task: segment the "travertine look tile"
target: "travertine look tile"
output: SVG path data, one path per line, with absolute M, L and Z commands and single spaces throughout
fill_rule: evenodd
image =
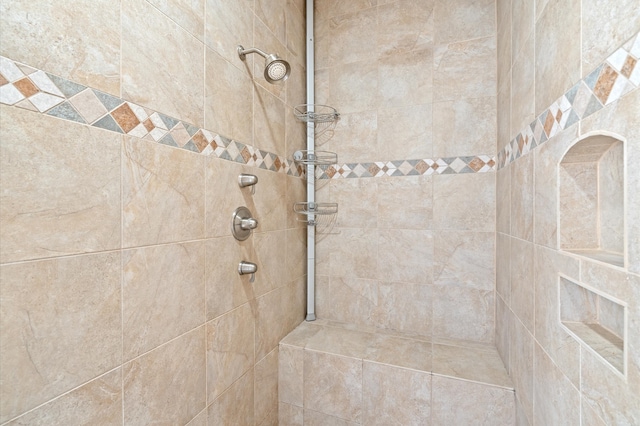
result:
M 68 254 L 108 250 L 120 247 L 120 171 L 120 136 L 107 132 L 73 124 L 2 105 L 0 112 L 3 142 L 1 149 L 0 177 L 3 187 L 0 203 L 1 232 L 0 255 L 1 262 L 8 262 Z M 37 118 L 39 124 L 35 127 L 31 121 Z
M 514 391 L 506 389 L 471 383 L 464 381 L 446 378 L 434 375 L 432 381 L 432 391 L 431 424 L 440 426 L 469 424 L 488 425 L 502 425 L 507 426 L 515 424 L 515 404 Z
M 512 389 L 513 385 L 503 365 L 499 355 L 495 349 L 479 349 L 438 344 L 433 344 L 433 363 L 432 370 L 434 375 L 447 376 L 452 378 L 468 380 L 502 387 Z
M 237 46 L 242 45 L 246 48 L 253 47 L 253 27 L 254 15 L 252 11 L 254 0 L 228 1 L 206 0 L 205 9 L 205 44 L 239 69 L 248 73 L 255 55 L 250 55 L 247 59 L 246 64 L 238 57 Z
M 495 285 L 495 233 L 456 231 L 436 231 L 434 235 L 434 284 L 446 286 L 461 286 L 483 290 L 492 290 Z
M 510 305 L 514 313 L 529 331 L 530 333 L 534 334 L 534 244 L 516 238 L 511 238 L 510 259 Z
M 280 285 L 286 285 L 297 279 L 301 278 L 306 274 L 307 260 L 307 252 L 306 248 L 307 236 L 307 230 L 303 228 L 291 229 L 285 231 L 286 258 L 285 263 L 286 267 L 282 272 L 282 276 L 277 277 L 276 282 Z M 265 259 L 268 259 L 267 262 L 272 262 L 270 255 L 274 253 L 269 253 Z M 281 250 L 281 248 L 274 248 L 274 250 Z
M 205 285 L 205 251 L 204 242 L 189 243 L 158 246 L 125 251 L 123 257 L 123 333 L 124 355 L 126 360 L 131 359 L 196 327 L 204 322 L 205 308 L 202 297 Z
M 204 125 L 204 114 L 203 109 L 204 97 L 202 81 L 204 80 L 204 45 L 198 40 L 144 0 L 134 0 L 122 5 L 122 32 L 128 36 L 122 38 L 122 95 L 125 99 L 197 125 Z M 164 84 L 169 77 L 173 84 Z M 157 47 L 149 50 L 149 44 Z
M 640 10 L 634 0 L 622 0 L 603 3 L 596 0 L 586 0 L 581 3 L 582 21 L 582 69 L 583 75 L 587 75 L 600 64 L 603 58 L 612 53 L 622 44 L 635 34 L 640 26 Z
M 496 64 L 495 60 L 496 48 L 496 37 L 492 36 L 466 41 L 462 41 L 446 45 L 438 45 L 434 53 L 433 94 L 433 102 L 495 96 L 496 88 Z
M 370 344 L 374 338 L 374 334 L 346 328 L 334 327 L 325 327 L 307 340 L 306 349 L 314 350 L 341 356 L 362 359 L 365 355 Z
M 583 399 L 581 401 L 581 415 L 582 425 L 587 426 L 606 426 L 606 423 L 595 413 L 594 409 L 590 406 L 588 402 Z
M 253 145 L 253 131 L 254 121 L 252 120 L 254 108 L 253 103 L 253 89 L 250 78 L 247 73 L 233 65 L 217 53 L 207 48 L 205 52 L 206 58 L 206 68 L 204 82 L 204 120 L 206 128 L 214 130 L 224 136 L 245 144 Z
M 285 154 L 290 155 L 296 149 L 302 149 L 306 147 L 306 122 L 300 122 L 293 113 L 293 108 L 301 104 L 306 104 L 306 71 L 304 66 L 288 58 L 291 66 L 291 72 L 288 78 L 284 84 L 286 84 L 286 103 L 287 107 L 285 113 L 287 137 L 287 143 L 288 149 Z M 292 127 L 289 123 L 292 123 L 296 128 L 296 134 L 290 135 Z M 291 136 L 297 136 L 299 137 L 295 142 L 295 146 L 291 141 Z M 316 142 L 318 144 L 321 140 L 318 134 Z M 300 40 L 305 41 L 304 34 Z M 302 58 L 304 62 L 304 54 Z
M 505 367 L 508 371 L 510 367 L 510 359 L 509 346 L 510 342 L 509 327 L 509 316 L 512 314 L 508 306 L 500 295 L 496 295 L 496 335 L 495 340 L 496 344 L 496 348 L 500 356 Z
M 356 426 L 361 423 L 349 421 L 336 417 L 323 413 L 316 411 L 304 409 L 304 425 L 309 426 Z
M 208 425 L 212 426 L 219 425 L 236 425 L 249 426 L 254 424 L 254 376 L 253 369 L 252 369 L 230 386 L 227 390 L 208 406 Z
M 415 51 L 410 54 L 397 54 L 382 58 L 377 62 L 378 68 L 378 91 L 377 104 L 378 108 L 403 107 L 421 105 L 431 102 L 434 94 L 433 61 L 433 52 L 431 47 L 420 51 Z
M 286 175 L 265 170 L 253 168 L 250 172 L 258 177 L 259 181 L 255 194 L 251 196 L 245 196 L 246 205 L 251 211 L 259 223 L 256 232 L 264 232 L 284 229 L 286 225 L 286 209 L 290 209 L 294 207 L 290 205 L 285 205 L 283 201 L 286 200 Z
M 524 415 L 532 425 L 533 421 L 533 390 L 534 386 L 533 371 L 533 355 L 534 339 L 517 317 L 513 316 L 509 331 L 510 339 L 510 376 L 515 386 L 517 398 L 521 404 Z
M 431 228 L 433 217 L 433 199 L 432 176 L 410 176 L 409 177 L 397 178 L 393 177 L 377 179 L 368 179 L 377 181 L 377 205 L 378 227 L 381 228 L 426 230 Z M 371 209 L 368 202 L 364 208 Z M 411 203 L 406 202 L 411 199 Z M 401 210 L 397 206 L 402 206 Z
M 510 213 L 511 235 L 518 238 L 529 241 L 533 241 L 533 218 L 534 186 L 533 178 L 534 168 L 534 155 L 528 154 L 510 165 L 511 170 L 510 185 L 511 212 Z
M 511 76 L 510 71 L 512 63 L 512 0 L 496 0 L 497 36 L 497 57 L 498 61 L 497 66 L 497 85 L 499 90 L 511 82 Z
M 255 201 L 250 188 L 240 188 L 236 177 L 242 173 L 250 173 L 255 175 L 255 170 L 234 162 L 209 157 L 205 160 L 206 178 L 206 220 L 206 234 L 207 238 L 216 237 L 226 237 L 231 235 L 230 226 L 232 214 L 237 207 L 246 206 L 255 214 Z M 262 187 L 262 183 L 259 178 L 258 186 Z M 261 222 L 258 229 L 263 230 Z
M 2 321 L 2 344 L 0 348 L 0 421 L 6 421 L 115 367 L 121 363 L 120 276 L 120 254 L 110 253 L 15 264 L 2 266 L 1 273 L 3 282 L 0 309 Z
M 256 86 L 253 101 L 254 133 L 254 144 L 257 148 L 282 155 L 286 155 L 285 150 L 285 115 L 288 111 L 284 102 L 261 87 Z M 241 126 L 243 121 L 246 127 L 247 115 L 237 120 Z M 220 84 L 224 85 L 226 81 L 222 80 Z M 224 104 L 219 105 L 224 108 Z M 232 96 L 237 95 L 233 92 Z
M 432 319 L 433 287 L 429 285 L 394 282 L 380 282 L 378 290 L 378 305 L 372 314 L 373 324 L 379 327 L 413 333 L 422 336 L 431 336 Z
M 255 367 L 254 404 L 254 414 L 257 424 L 263 423 L 270 418 L 269 415 L 273 412 L 277 413 L 278 405 L 278 382 L 279 374 L 278 369 L 279 365 L 278 356 L 278 348 L 276 348 L 264 358 L 256 363 Z
M 302 407 L 300 407 L 285 403 L 280 403 L 278 413 L 278 424 L 282 426 L 303 426 L 304 422 L 304 411 Z
M 150 0 L 149 2 L 169 17 L 184 29 L 200 40 L 204 40 L 204 24 L 205 0 L 191 0 L 187 1 L 181 0 Z
M 323 318 L 350 323 L 372 325 L 374 321 L 374 312 L 380 306 L 378 280 L 363 279 L 352 277 L 328 277 L 318 279 L 316 288 L 318 313 Z
M 285 12 L 286 24 L 286 46 L 290 54 L 288 59 L 292 66 L 295 61 L 302 66 L 306 61 L 306 4 L 299 2 L 288 0 L 286 6 Z M 301 80 L 304 80 L 306 72 L 300 73 Z M 287 87 L 287 95 L 288 99 L 291 91 L 290 87 Z M 291 103 L 289 105 L 296 105 Z M 298 102 L 298 104 L 304 102 Z
M 431 374 L 404 369 L 365 361 L 363 365 L 363 406 L 362 423 L 369 425 L 388 425 L 393 423 L 402 424 L 428 424 L 430 419 L 431 389 Z
M 412 230 L 390 230 L 380 229 L 378 233 L 378 253 L 379 277 L 384 280 L 415 283 L 428 285 L 433 283 L 433 269 L 434 243 L 432 231 Z
M 335 16 L 328 20 L 331 41 L 329 45 L 329 64 L 333 66 L 356 62 L 366 60 L 370 60 L 371 51 L 371 47 L 376 45 L 377 33 L 377 8 L 370 8 L 354 12 Z
M 120 18 L 120 4 L 107 0 L 58 1 L 52 0 L 36 3 L 12 0 L 1 2 L 0 11 L 3 32 L 2 55 L 97 89 L 117 95 L 120 90 L 121 33 Z M 42 40 L 56 41 L 47 43 Z M 93 31 L 97 27 L 101 31 Z
M 432 346 L 431 342 L 424 340 L 417 340 L 405 338 L 382 334 L 375 334 L 373 340 L 369 341 L 369 346 L 365 355 L 365 359 L 370 361 L 412 369 L 425 372 L 431 372 L 432 360 Z
M 497 101 L 497 127 L 496 152 L 500 152 L 509 142 L 511 137 L 510 131 L 511 104 L 510 105 L 511 97 L 511 73 L 509 69 L 507 76 L 503 77 L 508 80 L 507 82 L 498 86 Z
M 495 176 L 490 173 L 480 173 L 478 174 L 443 175 L 433 176 L 434 198 L 434 229 L 441 230 L 449 229 L 456 230 L 495 231 Z
M 339 238 L 334 239 L 340 242 L 338 246 L 333 246 L 329 254 L 330 260 L 330 268 L 331 274 L 335 276 L 352 277 L 375 279 L 378 277 L 378 267 L 379 263 L 378 254 L 378 232 L 375 230 L 352 228 L 341 228 Z M 329 241 L 328 237 L 322 241 Z
M 558 170 L 559 182 L 559 219 L 560 249 L 594 249 L 599 247 L 598 208 L 598 187 L 595 183 L 598 178 L 598 163 L 590 162 L 588 163 L 575 163 L 561 164 Z
M 380 160 L 377 135 L 378 121 L 378 116 L 376 111 L 366 111 L 351 113 L 344 113 L 343 108 L 343 104 L 340 104 L 340 118 L 331 132 L 331 139 L 327 143 L 322 145 L 322 149 L 339 153 L 339 162 L 358 162 L 369 161 L 371 162 Z M 343 79 L 342 73 L 338 73 L 336 78 Z M 367 105 L 362 105 L 362 108 L 370 108 L 371 104 Z M 354 96 L 360 96 L 367 95 L 365 92 Z M 362 141 L 367 141 L 367 143 L 362 143 Z M 339 80 L 337 84 L 341 84 Z M 374 90 L 370 88 L 366 90 Z
M 377 36 L 378 53 L 384 55 L 419 50 L 430 46 L 434 37 L 434 26 L 433 17 L 434 1 L 403 0 L 386 4 L 380 3 L 378 7 Z
M 303 407 L 303 391 L 304 387 L 303 382 L 303 348 L 286 345 L 281 343 L 279 346 L 278 365 L 278 399 L 280 403 L 285 403 L 300 407 Z
M 511 97 L 510 128 L 509 138 L 514 137 L 534 120 L 536 115 L 535 106 L 535 74 L 534 38 L 531 34 L 520 48 L 522 49 L 519 55 L 514 57 L 514 61 L 512 71 Z M 525 0 L 517 0 L 517 1 L 531 4 L 531 1 Z M 519 6 L 524 10 L 528 6 Z M 518 31 L 514 27 L 514 34 Z
M 370 60 L 353 63 L 332 67 L 329 72 L 330 86 L 329 105 L 340 105 L 340 112 L 345 114 L 369 110 L 372 105 L 377 105 L 378 81 L 378 66 Z
M 449 43 L 464 40 L 474 39 L 486 36 L 493 35 L 495 31 L 495 5 L 493 1 L 483 0 L 468 0 L 456 2 L 449 2 L 445 0 L 435 0 L 434 16 L 436 40 L 436 43 Z
M 200 238 L 204 237 L 204 200 L 201 195 L 204 191 L 204 158 L 194 153 L 135 138 L 127 138 L 123 147 L 123 186 L 122 190 L 123 204 L 123 246 L 128 247 Z
M 493 290 L 480 290 L 455 286 L 434 286 L 433 295 L 433 336 L 492 343 L 494 336 L 495 296 Z M 464 305 L 464 310 L 459 308 Z
M 122 424 L 122 393 L 121 370 L 117 369 L 98 378 L 69 393 L 30 412 L 9 423 L 10 426 L 30 425 L 73 424 Z
M 535 343 L 534 354 L 534 370 L 535 374 L 534 397 L 534 423 L 547 425 L 558 424 L 580 424 L 580 392 L 562 373 L 539 345 Z
M 240 307 L 212 321 L 207 324 L 207 400 L 209 404 L 225 391 L 229 386 L 253 367 L 254 363 L 254 320 L 250 304 L 245 304 Z
M 258 297 L 278 287 L 287 285 L 290 281 L 286 279 L 287 272 L 286 267 L 286 247 L 285 230 L 256 233 L 252 236 L 253 240 L 254 250 L 250 259 L 245 259 L 254 262 L 258 265 L 258 270 L 255 277 L 255 281 L 252 284 L 255 297 Z M 301 258 L 301 264 L 304 265 L 304 258 Z M 303 247 L 302 252 L 306 251 Z
M 501 233 L 508 234 L 512 233 L 511 232 L 511 165 L 510 165 L 501 169 L 496 172 L 496 230 Z
M 286 207 L 285 211 L 286 215 L 286 228 L 288 229 L 297 228 L 306 230 L 306 222 L 302 221 L 307 218 L 294 212 L 294 203 L 306 200 L 306 181 L 300 178 L 291 176 L 286 176 L 286 189 L 285 193 L 286 199 L 285 205 Z
M 124 424 L 166 424 L 187 423 L 204 408 L 206 403 L 205 344 L 205 327 L 201 327 L 128 363 L 123 366 L 124 412 Z
M 207 426 L 207 412 L 206 408 L 202 411 L 187 424 L 187 426 Z
M 378 113 L 378 128 L 377 141 L 379 158 L 388 159 L 432 158 L 432 107 L 430 103 L 422 105 L 403 106 L 392 108 L 379 108 Z
M 558 1 L 554 0 L 549 2 L 536 22 L 535 29 L 535 114 L 539 114 L 580 79 L 580 66 L 581 46 L 578 38 L 568 38 L 566 34 L 580 34 L 581 23 L 580 0 Z
M 467 156 L 493 152 L 496 144 L 496 120 L 486 119 L 496 116 L 496 96 L 473 99 L 463 99 L 451 101 L 438 102 L 433 105 L 433 157 Z
M 304 351 L 304 408 L 317 411 L 344 419 L 360 423 L 362 416 L 362 390 L 363 370 L 362 361 L 352 358 L 348 358 L 311 351 Z
M 512 0 L 511 13 L 511 23 L 512 45 L 511 55 L 514 63 L 524 55 L 533 55 L 532 45 L 534 37 L 534 23 L 535 19 L 534 15 L 535 1 L 521 0 Z M 531 44 L 531 47 L 526 47 L 527 42 Z
M 506 303 L 510 305 L 511 289 L 511 265 L 511 238 L 507 235 L 500 233 L 496 233 L 496 288 L 497 294 L 501 296 Z
M 285 31 L 286 21 L 285 7 L 288 2 L 287 0 L 278 0 L 274 1 L 264 0 L 255 0 L 254 11 L 256 15 L 269 29 L 278 39 L 282 43 L 286 43 L 286 35 Z M 260 419 L 256 419 L 258 422 Z

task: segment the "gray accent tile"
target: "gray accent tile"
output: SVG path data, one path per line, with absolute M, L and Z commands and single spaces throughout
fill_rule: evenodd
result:
M 463 167 L 458 173 L 462 174 L 463 173 L 474 173 L 474 171 L 470 168 L 467 166 Z
M 173 118 L 158 112 L 158 114 L 169 130 L 173 129 L 180 121 L 180 120 Z
M 392 164 L 397 168 L 399 168 L 404 162 L 404 160 L 394 160 L 396 161 L 391 161 L 391 165 Z
M 64 94 L 66 98 L 69 98 L 80 92 L 87 87 L 68 80 L 61 77 L 56 76 L 52 74 L 46 73 L 46 74 L 51 80 L 60 90 Z
M 123 134 L 125 133 L 122 130 L 112 117 L 108 114 L 102 118 L 92 124 L 92 126 L 101 128 Z
M 177 147 L 178 147 L 178 145 L 174 139 L 171 135 L 172 134 L 167 133 L 163 138 L 159 140 L 159 143 L 170 146 Z
M 194 136 L 199 130 L 199 128 L 195 126 L 185 122 L 181 122 L 183 123 L 183 125 L 189 134 L 190 136 Z
M 580 119 L 573 109 L 572 109 L 565 125 L 565 129 L 578 122 Z
M 601 71 L 603 67 L 603 64 L 599 66 L 591 73 L 584 79 L 584 83 L 593 91 L 594 88 L 596 84 Z
M 190 140 L 188 143 L 183 146 L 183 150 L 184 149 L 197 153 L 201 153 L 200 152 L 193 142 Z
M 81 123 L 86 125 L 86 122 L 83 118 L 75 109 L 69 102 L 66 101 L 61 104 L 48 111 L 47 114 L 48 115 L 64 119 Z
M 96 89 L 92 89 L 94 93 L 100 101 L 105 107 L 109 112 L 113 110 L 125 102 L 121 99 L 116 97 L 97 90 Z
M 407 173 L 407 176 L 419 176 L 420 174 L 417 170 L 413 169 Z
M 458 157 L 467 164 L 468 164 L 476 158 L 475 156 L 460 156 L 462 157 Z
M 226 150 L 222 152 L 219 157 L 221 159 L 230 160 L 228 161 L 233 161 L 228 152 Z M 267 167 L 262 167 L 265 164 L 262 164 L 261 166 L 261 168 L 265 168 Z
M 456 174 L 455 170 L 454 170 L 448 166 L 442 173 L 438 173 L 442 175 L 447 174 Z
M 415 167 L 421 160 L 407 160 L 407 161 L 411 166 Z
M 572 106 L 580 86 L 580 82 L 579 82 L 566 92 L 565 96 Z
M 593 95 L 592 95 L 585 111 L 582 118 L 585 118 L 603 108 L 603 107 L 599 100 Z

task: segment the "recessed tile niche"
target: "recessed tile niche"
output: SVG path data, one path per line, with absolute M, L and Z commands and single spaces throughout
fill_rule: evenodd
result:
M 581 140 L 571 147 L 560 162 L 559 171 L 559 236 L 561 249 L 576 254 L 618 266 L 624 267 L 624 146 L 621 140 L 605 135 L 594 135 Z
M 624 304 L 618 302 L 600 293 L 586 287 L 565 277 L 559 276 L 560 320 L 563 327 L 575 338 L 586 347 L 598 355 L 619 374 L 625 375 L 625 342 L 626 316 Z

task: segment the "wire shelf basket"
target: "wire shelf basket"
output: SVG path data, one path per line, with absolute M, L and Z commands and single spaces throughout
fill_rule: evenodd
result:
M 317 151 L 299 150 L 294 152 L 293 159 L 295 162 L 307 165 L 324 166 L 328 166 L 332 165 L 337 164 L 338 160 L 337 153 L 326 151 Z
M 300 215 L 298 221 L 306 222 L 309 226 L 319 226 L 325 228 L 332 226 L 335 222 L 338 210 L 338 203 L 326 203 L 304 202 L 296 202 L 294 205 L 294 211 Z
M 299 121 L 309 123 L 314 123 L 314 128 L 315 142 L 318 145 L 327 141 L 333 136 L 333 131 L 340 116 L 340 115 L 335 108 L 326 105 L 316 104 L 302 104 L 294 107 L 294 115 Z

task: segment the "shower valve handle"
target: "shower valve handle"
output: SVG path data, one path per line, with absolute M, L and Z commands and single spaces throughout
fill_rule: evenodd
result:
M 245 230 L 249 230 L 254 229 L 258 226 L 258 222 L 256 219 L 252 218 L 242 218 L 240 224 L 241 229 Z

